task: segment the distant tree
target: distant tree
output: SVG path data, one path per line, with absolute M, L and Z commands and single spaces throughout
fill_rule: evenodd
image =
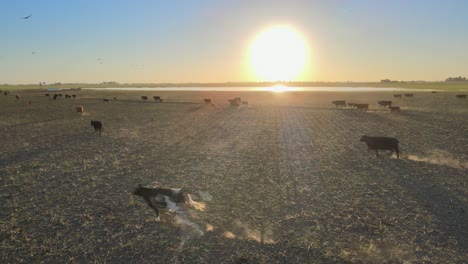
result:
M 466 82 L 467 80 L 467 78 L 465 77 L 460 76 L 458 77 L 450 77 L 446 79 L 446 82 Z

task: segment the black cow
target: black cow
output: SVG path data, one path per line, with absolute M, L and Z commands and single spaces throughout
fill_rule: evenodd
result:
M 466 98 L 466 94 L 458 94 L 460 95 L 456 95 L 456 97 L 461 99 L 462 98 Z
M 400 112 L 400 107 L 396 106 L 391 106 L 389 107 L 391 111 L 392 112 Z
M 378 104 L 382 107 L 390 106 L 391 108 L 392 102 L 393 101 L 379 101 Z
M 53 99 L 56 100 L 58 96 L 57 94 L 54 94 Z
M 370 150 L 375 150 L 376 152 L 376 157 L 378 157 L 378 150 L 388 150 L 395 151 L 396 151 L 397 157 L 398 159 L 399 157 L 399 152 L 398 143 L 399 143 L 398 139 L 394 138 L 386 137 L 371 137 L 364 135 L 360 140 L 360 142 L 365 142 Z
M 103 99 L 104 102 L 109 102 L 109 100 L 107 99 Z
M 100 135 L 103 129 L 103 126 L 101 122 L 99 121 L 95 121 L 91 120 L 91 126 L 93 126 L 95 131 L 95 132 L 99 132 Z
M 354 104 L 355 107 L 359 110 L 369 110 L 369 104 Z
M 229 101 L 231 106 L 239 106 L 241 102 L 241 98 L 239 97 L 237 97 L 235 98 L 227 100 Z
M 332 105 L 333 104 L 337 107 L 346 107 L 346 101 L 344 100 L 335 100 L 337 101 L 332 101 Z
M 47 97 L 49 97 L 51 95 L 47 93 L 47 94 L 44 95 Z
M 72 97 L 75 98 L 76 98 L 76 95 L 73 94 Z
M 151 188 L 143 187 L 140 183 L 132 192 L 132 194 L 138 196 L 142 197 L 151 208 L 156 212 L 157 220 L 158 221 L 160 220 L 158 207 L 160 209 L 168 209 L 174 211 L 178 211 L 182 208 L 179 206 L 185 204 L 193 206 L 194 202 L 189 194 L 185 192 L 180 189 L 162 188 Z

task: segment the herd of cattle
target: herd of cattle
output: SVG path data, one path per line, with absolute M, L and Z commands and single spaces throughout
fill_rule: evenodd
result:
M 347 103 L 346 100 L 336 100 L 331 103 L 335 105 L 335 107 L 355 109 L 362 110 L 369 110 L 369 104 L 357 103 Z M 378 101 L 379 106 L 384 108 L 388 106 L 388 109 L 392 112 L 400 112 L 400 107 L 398 106 L 392 106 L 393 102 L 388 100 L 384 100 L 382 101 Z M 466 98 L 466 94 L 458 94 L 454 97 L 462 99 Z M 403 96 L 408 97 L 414 97 L 414 94 L 410 93 L 405 93 L 407 94 L 403 94 Z M 394 94 L 393 97 L 396 98 L 402 98 L 402 94 Z M 437 93 L 436 91 L 432 91 L 432 93 Z

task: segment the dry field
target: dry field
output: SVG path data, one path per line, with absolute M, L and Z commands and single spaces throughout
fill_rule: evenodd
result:
M 77 98 L 52 100 L 40 92 L 23 91 L 18 102 L 13 95 L 0 97 L 0 263 L 336 263 L 466 263 L 468 255 L 468 99 L 456 99 L 454 93 L 415 92 L 415 97 L 393 100 L 392 93 L 334 92 L 285 93 L 253 92 L 106 92 L 86 91 L 76 92 Z M 169 212 L 161 215 L 162 222 L 155 222 L 155 214 L 141 199 L 128 193 L 139 183 L 150 186 L 182 187 L 194 194 L 195 199 L 206 204 L 205 211 L 193 211 L 186 219 Z M 359 139 L 364 134 L 396 137 L 400 140 L 401 160 L 384 153 L 377 159 Z M 371 111 L 365 112 L 349 109 L 337 109 L 331 103 L 332 99 L 360 103 L 371 103 Z M 403 109 L 395 115 L 377 106 L 377 100 L 392 100 Z M 249 101 L 248 106 L 230 107 L 226 99 L 237 96 Z M 89 120 L 102 120 L 105 129 L 101 136 L 93 131 Z M 141 101 L 140 95 L 161 95 L 165 102 Z M 76 105 L 85 106 L 83 116 L 73 110 Z M 214 105 L 200 103 L 207 97 L 212 98 Z M 105 103 L 100 99 L 115 97 L 119 100 Z

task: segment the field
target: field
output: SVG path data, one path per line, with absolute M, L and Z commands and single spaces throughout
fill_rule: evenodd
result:
M 468 255 L 468 99 L 457 99 L 452 92 L 415 92 L 415 98 L 393 99 L 392 93 L 336 92 L 282 93 L 260 92 L 102 92 L 76 91 L 77 98 L 52 100 L 39 91 L 23 91 L 18 102 L 13 95 L 0 97 L 0 263 L 337 263 L 466 263 Z M 139 183 L 144 185 L 184 188 L 194 194 L 195 200 L 206 203 L 205 211 L 192 211 L 186 218 L 169 212 L 162 214 L 160 222 L 156 222 L 154 212 L 138 197 L 129 193 Z M 397 137 L 400 141 L 401 159 L 382 152 L 378 158 L 359 140 L 364 135 Z M 369 112 L 335 108 L 330 101 L 339 99 L 360 103 L 371 103 Z M 392 100 L 403 109 L 399 115 L 378 107 L 377 100 Z M 238 96 L 250 103 L 237 108 L 229 106 L 226 99 Z M 94 132 L 89 120 L 101 120 L 105 126 L 102 135 Z M 140 95 L 160 95 L 165 102 L 141 101 Z M 81 115 L 73 110 L 76 105 L 82 105 L 86 111 Z M 201 103 L 208 97 L 213 100 L 213 105 Z M 102 97 L 111 99 L 109 103 L 102 102 Z

